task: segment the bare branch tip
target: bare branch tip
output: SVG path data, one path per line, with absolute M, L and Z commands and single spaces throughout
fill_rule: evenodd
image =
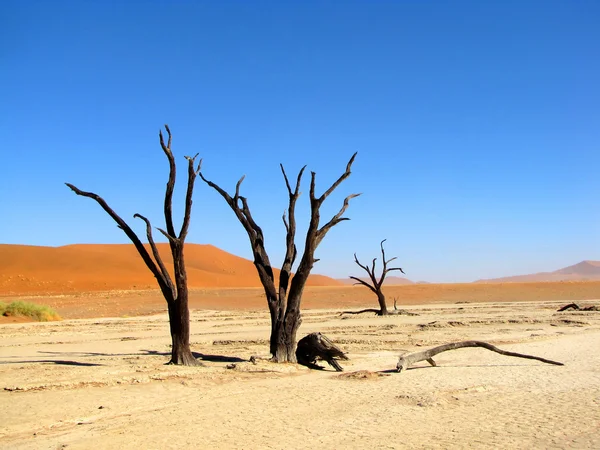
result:
M 236 191 L 235 196 L 238 197 L 239 197 L 239 190 L 241 185 L 244 180 L 246 175 L 243 175 L 239 180 L 236 185 Z
M 347 165 L 347 171 L 349 171 L 358 153 L 359 152 L 355 152 L 350 159 Z
M 198 157 L 199 153 L 196 153 L 193 157 L 189 156 L 184 156 L 186 160 L 194 162 L 197 157 Z

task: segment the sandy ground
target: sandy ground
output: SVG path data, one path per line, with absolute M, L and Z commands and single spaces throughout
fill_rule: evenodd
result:
M 350 355 L 342 375 L 331 370 L 315 371 L 297 365 L 247 362 L 251 355 L 266 355 L 269 320 L 262 304 L 258 310 L 195 310 L 192 315 L 192 349 L 204 358 L 204 367 L 191 368 L 167 366 L 170 339 L 166 315 L 70 320 L 52 323 L 18 323 L 0 325 L 0 447 L 13 449 L 166 448 L 245 449 L 332 448 L 600 448 L 600 312 L 555 312 L 564 301 L 493 302 L 483 303 L 453 303 L 407 306 L 416 316 L 377 317 L 340 315 L 340 309 L 305 309 L 299 336 L 319 330 L 339 344 Z M 504 356 L 482 349 L 462 349 L 437 355 L 438 368 L 422 365 L 400 374 L 393 372 L 399 353 L 466 339 L 484 340 L 511 351 L 527 353 L 564 362 L 562 367 Z

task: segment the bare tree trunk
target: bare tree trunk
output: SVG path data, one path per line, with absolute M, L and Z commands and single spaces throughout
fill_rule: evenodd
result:
M 169 320 L 172 343 L 171 358 L 169 364 L 183 365 L 190 366 L 201 365 L 191 353 L 190 346 L 190 328 L 189 321 L 188 292 L 181 293 L 177 299 L 168 303 Z
M 271 321 L 270 346 L 270 352 L 272 356 L 275 356 L 277 352 L 278 342 L 280 340 L 279 336 L 281 332 L 282 326 L 281 328 L 282 321 L 279 317 L 279 310 L 277 302 L 272 302 L 268 300 L 268 303 Z
M 388 315 L 388 313 L 385 296 L 380 290 L 377 294 L 378 301 L 380 308 L 379 315 Z
M 296 330 L 289 330 L 284 323 L 278 327 L 275 338 L 275 350 L 273 359 L 277 362 L 290 362 L 295 363 L 296 361 L 295 351 L 296 337 L 295 339 Z
M 190 335 L 189 306 L 188 304 L 189 294 L 183 249 L 183 241 L 173 240 L 171 244 L 172 253 L 174 257 L 174 265 L 175 279 L 177 290 L 177 298 L 168 304 L 172 345 L 171 360 L 168 364 L 174 364 L 190 366 L 202 365 L 193 355 L 190 349 Z
M 297 331 L 301 323 L 301 316 L 299 306 L 301 298 L 298 294 L 290 293 L 288 300 L 288 306 L 282 321 L 278 322 L 277 326 L 274 357 L 275 361 L 280 362 L 296 362 L 296 339 Z

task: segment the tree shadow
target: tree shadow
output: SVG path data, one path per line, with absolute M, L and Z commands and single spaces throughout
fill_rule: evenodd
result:
M 113 353 L 91 352 L 69 352 L 47 351 L 38 351 L 38 353 L 49 355 L 67 355 L 85 357 L 95 357 L 95 356 L 99 357 L 122 356 L 138 356 L 142 354 L 138 353 Z
M 234 356 L 216 355 L 205 354 L 194 352 L 192 352 L 193 356 L 203 361 L 216 362 L 225 362 L 229 363 L 242 362 L 248 362 L 249 360 Z
M 7 364 L 16 364 L 39 363 L 50 363 L 58 365 L 73 366 L 89 367 L 96 366 L 103 366 L 103 364 L 81 362 L 69 360 L 21 360 L 17 361 L 12 361 L 0 362 L 0 365 Z
M 207 354 L 196 352 L 192 352 L 192 355 L 197 359 L 202 361 L 215 362 L 233 363 L 240 362 L 248 362 L 248 359 L 244 359 L 239 357 L 234 356 L 218 355 Z M 153 350 L 141 350 L 144 354 L 154 356 L 162 356 L 167 357 L 172 354 L 169 352 L 160 352 Z
M 112 353 L 90 352 L 64 352 L 42 351 L 37 352 L 48 355 L 66 355 L 84 357 L 124 357 L 147 356 L 153 356 L 168 357 L 172 354 L 169 352 L 161 352 L 154 350 L 143 349 L 138 352 L 130 353 Z M 242 362 L 246 362 L 249 360 L 235 356 L 217 355 L 207 354 L 196 352 L 192 352 L 193 356 L 201 361 L 231 363 Z M 81 365 L 93 365 L 90 363 L 81 363 Z M 52 362 L 54 360 L 48 360 L 48 362 Z
M 302 361 L 298 361 L 298 364 L 304 366 L 313 370 L 317 370 L 324 371 L 328 369 L 315 363 L 308 362 Z

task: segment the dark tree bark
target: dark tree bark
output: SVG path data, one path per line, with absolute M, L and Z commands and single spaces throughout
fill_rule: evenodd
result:
M 296 352 L 297 362 L 308 367 L 316 369 L 324 369 L 315 363 L 319 360 L 324 360 L 337 371 L 344 371 L 337 360 L 349 360 L 343 351 L 334 344 L 330 339 L 318 332 L 314 332 L 306 336 L 299 341 Z
M 571 310 L 578 311 L 600 311 L 600 307 L 592 305 L 590 306 L 585 307 L 581 307 L 575 303 L 571 303 L 571 304 L 566 305 L 557 310 L 557 312 L 562 312 Z
M 248 235 L 253 253 L 254 263 L 265 292 L 271 320 L 270 351 L 275 362 L 296 362 L 296 334 L 301 322 L 300 307 L 304 287 L 315 262 L 314 253 L 320 243 L 330 229 L 342 221 L 350 219 L 342 217 L 349 205 L 349 200 L 361 194 L 353 194 L 346 197 L 339 212 L 325 224 L 320 227 L 320 208 L 325 200 L 351 173 L 351 166 L 356 156 L 356 152 L 348 162 L 345 172 L 318 198 L 315 193 L 316 173 L 311 171 L 310 198 L 311 216 L 305 240 L 305 248 L 296 273 L 292 276 L 292 268 L 297 256 L 295 241 L 296 228 L 295 207 L 300 194 L 299 189 L 306 165 L 299 172 L 293 189 L 282 164 L 280 166 L 289 196 L 288 210 L 283 214 L 283 220 L 286 230 L 286 251 L 281 269 L 278 286 L 275 282 L 274 272 L 265 248 L 265 242 L 262 230 L 254 221 L 246 198 L 240 195 L 240 187 L 244 177 L 238 181 L 233 197 L 216 184 L 208 180 L 200 173 L 201 179 L 221 195 L 233 211 Z
M 186 158 L 188 162 L 188 177 L 184 217 L 181 229 L 177 235 L 174 227 L 172 215 L 172 199 L 176 178 L 176 165 L 171 149 L 172 136 L 169 127 L 165 125 L 169 141 L 165 144 L 162 132 L 159 132 L 160 145 L 168 160 L 170 169 L 165 195 L 164 206 L 164 213 L 167 230 L 157 229 L 168 239 L 173 260 L 173 267 L 174 283 L 160 255 L 152 235 L 152 229 L 149 219 L 139 214 L 134 214 L 134 218 L 138 218 L 145 222 L 146 232 L 152 255 L 148 251 L 136 234 L 122 218 L 113 210 L 109 206 L 103 198 L 94 193 L 82 191 L 70 183 L 65 184 L 78 195 L 94 199 L 125 233 L 133 243 L 144 262 L 156 279 L 160 289 L 168 305 L 169 318 L 172 341 L 172 348 L 170 364 L 186 365 L 190 366 L 199 364 L 190 351 L 189 337 L 190 333 L 189 318 L 187 276 L 184 258 L 184 243 L 188 231 L 191 213 L 193 192 L 196 177 L 200 170 L 200 162 L 195 168 L 195 160 L 198 155 Z
M 397 270 L 404 274 L 402 268 L 396 267 L 388 267 L 389 263 L 398 258 L 396 257 L 386 260 L 383 244 L 385 242 L 385 238 L 380 244 L 383 266 L 381 275 L 379 279 L 376 278 L 375 271 L 377 257 L 373 259 L 371 267 L 361 264 L 355 253 L 354 256 L 356 264 L 366 271 L 371 281 L 370 283 L 357 277 L 351 276 L 349 277 L 356 281 L 355 285 L 362 285 L 370 289 L 377 297 L 379 308 L 378 315 L 389 315 L 387 308 L 385 296 L 382 290 L 382 287 L 387 274 L 391 271 Z M 366 312 L 371 310 L 362 310 Z

